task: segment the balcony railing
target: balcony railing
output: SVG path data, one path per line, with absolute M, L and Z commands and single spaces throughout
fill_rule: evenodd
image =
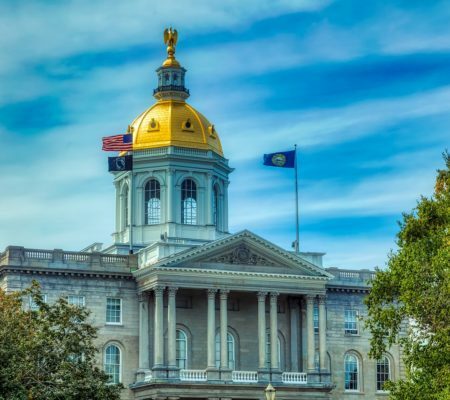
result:
M 233 382 L 242 383 L 257 383 L 258 381 L 258 373 L 255 371 L 232 371 L 232 380 Z
M 183 381 L 199 382 L 203 382 L 207 381 L 207 374 L 205 370 L 195 370 L 184 369 L 180 370 L 180 380 Z
M 184 87 L 185 86 L 177 85 L 165 85 L 163 86 L 159 86 L 158 88 L 154 89 L 154 94 L 161 92 L 170 91 L 178 91 L 183 92 L 187 94 L 189 94 L 189 90 Z
M 293 372 L 283 372 L 282 375 L 282 382 L 288 384 L 307 384 L 307 373 Z

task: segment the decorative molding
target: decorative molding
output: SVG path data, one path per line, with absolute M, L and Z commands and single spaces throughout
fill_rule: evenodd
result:
M 217 291 L 217 289 L 207 289 L 207 295 L 208 299 L 213 299 L 214 301 Z
M 326 303 L 326 295 L 319 295 L 318 297 L 318 301 L 319 305 L 325 305 Z
M 306 295 L 306 301 L 307 305 L 313 305 L 316 299 L 316 295 L 313 295 L 310 294 Z
M 227 300 L 229 292 L 231 292 L 227 289 L 221 289 L 220 292 L 220 300 Z
M 263 302 L 265 302 L 266 297 L 268 293 L 264 291 L 259 291 L 261 292 L 257 292 L 258 301 Z
M 153 288 L 155 295 L 156 296 L 163 296 L 165 288 L 164 286 L 157 286 Z
M 176 293 L 178 289 L 178 287 L 172 287 L 172 286 L 168 288 L 168 293 L 170 297 L 175 297 Z
M 233 250 L 207 260 L 207 261 L 220 263 L 231 264 L 255 265 L 274 266 L 278 265 L 268 259 L 257 254 L 248 248 L 245 244 L 241 244 Z

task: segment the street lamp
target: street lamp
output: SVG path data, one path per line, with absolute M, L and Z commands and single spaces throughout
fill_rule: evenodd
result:
M 276 400 L 276 389 L 269 383 L 265 390 L 265 394 L 266 400 Z

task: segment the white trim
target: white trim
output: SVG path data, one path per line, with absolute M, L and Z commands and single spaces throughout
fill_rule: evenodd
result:
M 123 302 L 122 298 L 118 297 L 113 297 L 108 296 L 107 298 L 106 296 L 105 318 L 105 324 L 108 325 L 123 325 Z M 108 315 L 108 299 L 120 300 L 120 321 L 118 322 L 111 322 L 107 321 Z
M 119 344 L 115 342 L 109 342 L 105 344 L 103 352 L 103 370 L 106 374 L 106 361 L 107 349 L 111 346 L 112 346 L 116 347 L 119 351 L 119 379 L 117 383 L 113 382 L 109 382 L 107 383 L 111 385 L 113 384 L 117 384 L 122 383 L 122 374 L 123 366 L 122 368 L 123 363 L 122 350 L 121 346 L 119 346 Z

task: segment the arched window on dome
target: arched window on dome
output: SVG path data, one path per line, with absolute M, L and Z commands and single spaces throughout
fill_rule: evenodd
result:
M 156 224 L 160 224 L 161 209 L 160 188 L 160 184 L 156 179 L 152 179 L 146 183 L 145 188 L 145 224 L 149 225 Z
M 216 183 L 213 187 L 213 196 L 212 200 L 213 216 L 213 223 L 216 227 L 217 230 L 219 227 L 219 189 L 217 184 Z
M 181 220 L 182 224 L 195 225 L 197 222 L 197 191 L 195 182 L 191 179 L 187 179 L 182 182 L 181 191 Z
M 105 349 L 104 358 L 104 370 L 106 374 L 109 378 L 107 383 L 115 384 L 119 384 L 121 381 L 121 352 L 119 347 L 115 345 L 111 344 Z

